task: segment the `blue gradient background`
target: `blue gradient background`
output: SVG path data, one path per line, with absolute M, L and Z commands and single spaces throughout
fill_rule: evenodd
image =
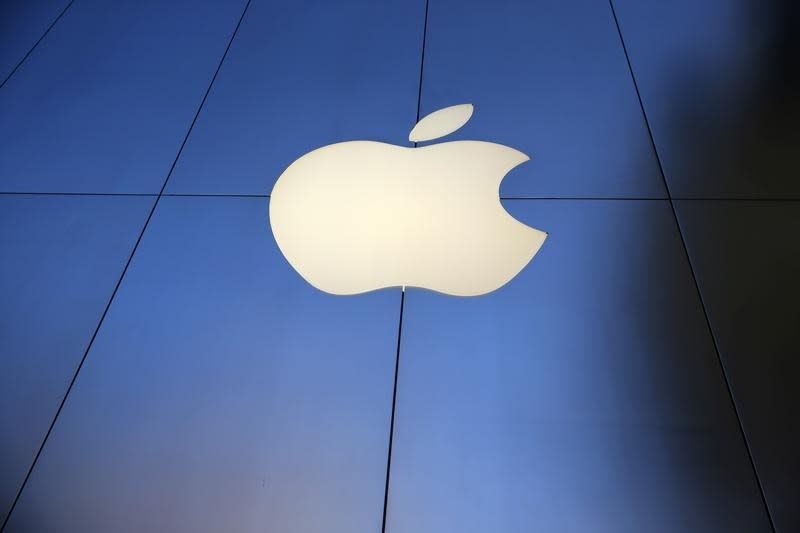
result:
M 0 476 L 0 516 L 7 531 L 258 531 L 346 533 L 381 530 L 396 355 L 400 363 L 385 531 L 422 533 L 508 531 L 794 532 L 800 527 L 798 392 L 800 217 L 796 161 L 798 102 L 797 8 L 791 3 L 654 1 L 499 2 L 450 0 L 306 2 L 234 1 L 16 2 L 0 2 Z M 399 352 L 401 290 L 389 289 L 354 297 L 333 297 L 309 287 L 282 258 L 267 225 L 268 194 L 281 171 L 302 153 L 334 141 L 369 139 L 404 145 L 418 114 L 465 101 L 476 104 L 475 117 L 451 138 L 504 142 L 533 156 L 500 186 L 505 207 L 519 220 L 550 233 L 540 255 L 510 284 L 483 298 L 461 299 L 412 288 L 404 296 Z

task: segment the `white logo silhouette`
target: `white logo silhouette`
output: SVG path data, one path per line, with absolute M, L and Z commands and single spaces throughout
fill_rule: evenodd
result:
M 277 244 L 292 267 L 315 288 L 337 295 L 351 295 L 391 286 L 416 286 L 452 295 L 477 296 L 498 289 L 520 272 L 539 250 L 548 234 L 517 221 L 501 206 L 498 185 L 509 171 L 530 157 L 508 146 L 482 141 L 456 141 L 414 148 L 369 141 L 350 141 L 325 146 L 305 154 L 291 164 L 276 181 L 269 203 L 270 224 Z M 468 121 L 474 109 L 470 103 L 438 110 L 419 121 L 408 136 L 411 141 L 427 141 L 452 133 Z

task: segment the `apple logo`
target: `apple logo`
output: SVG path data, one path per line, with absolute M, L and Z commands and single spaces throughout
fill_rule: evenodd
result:
M 323 146 L 300 157 L 283 172 L 274 186 L 269 203 L 270 225 L 278 246 L 291 266 L 314 287 L 334 295 L 351 295 L 394 286 L 414 286 L 456 296 L 477 296 L 499 289 L 523 269 L 542 246 L 547 234 L 524 224 L 512 217 L 501 205 L 498 187 L 507 173 L 530 157 L 505 145 L 479 141 L 455 141 L 414 148 L 369 141 L 349 141 Z M 466 123 L 474 112 L 471 103 L 442 108 L 419 121 L 409 135 L 410 142 L 428 141 L 451 133 Z

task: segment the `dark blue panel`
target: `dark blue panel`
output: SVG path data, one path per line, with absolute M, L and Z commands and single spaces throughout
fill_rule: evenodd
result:
M 11 520 L 8 531 L 189 531 L 355 532 L 380 530 L 400 291 L 385 290 L 351 298 L 332 297 L 309 286 L 285 263 L 267 227 L 267 200 L 258 199 L 165 198 L 161 201 L 72 393 Z
M 742 202 L 687 201 L 678 203 L 678 211 L 691 257 L 697 273 L 710 318 L 752 448 L 756 464 L 778 531 L 782 533 L 800 531 L 800 413 L 800 357 L 800 284 L 798 277 L 800 270 L 800 202 Z
M 476 107 L 472 120 L 454 138 L 485 139 L 508 144 L 532 156 L 532 161 L 515 171 L 500 187 L 504 196 L 630 196 L 663 197 L 664 190 L 609 5 L 596 0 L 528 2 L 524 1 L 430 0 L 422 96 L 423 114 L 457 103 L 472 102 Z
M 169 192 L 238 193 L 267 194 L 282 171 L 301 154 L 323 145 L 352 139 L 370 139 L 408 145 L 407 137 L 416 115 L 425 1 L 390 1 L 350 0 L 343 2 L 254 2 L 250 9 L 206 105 L 190 138 L 168 186 Z
M 0 85 L 4 81 L 68 4 L 68 0 L 31 0 L 27 1 L 11 0 L 0 1 Z
M 74 4 L 0 92 L 0 191 L 158 192 L 170 168 L 243 9 L 243 2 L 219 0 L 191 1 L 187 0 L 110 2 L 86 0 Z
M 799 3 L 788 0 L 769 1 L 751 0 L 707 0 L 703 1 L 615 0 L 616 9 L 645 107 L 673 196 L 686 197 L 800 197 L 800 164 L 797 157 L 800 130 L 797 126 L 800 115 L 800 34 L 797 30 L 800 17 Z
M 415 289 L 406 293 L 389 509 L 390 532 L 438 533 L 444 531 L 696 532 L 769 531 L 769 527 L 669 206 L 663 201 L 506 201 L 510 211 L 526 223 L 549 232 L 549 238 L 530 266 L 508 285 L 486 297 L 464 300 Z
M 154 198 L 143 197 L 83 197 L 0 195 L 0 324 L 0 443 L 0 524 L 4 518 L 29 468 L 76 367 L 82 357 L 144 222 Z

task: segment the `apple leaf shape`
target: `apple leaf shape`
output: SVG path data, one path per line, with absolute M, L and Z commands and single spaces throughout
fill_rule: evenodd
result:
M 473 105 L 468 103 L 451 106 L 437 110 L 424 117 L 414 126 L 409 135 L 409 140 L 413 142 L 421 142 L 439 138 L 454 132 L 467 123 L 473 114 Z

